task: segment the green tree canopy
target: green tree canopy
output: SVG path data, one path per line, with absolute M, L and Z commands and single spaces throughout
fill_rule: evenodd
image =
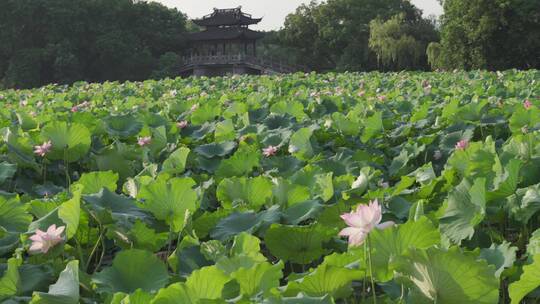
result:
M 415 20 L 412 22 L 406 22 L 403 14 L 397 14 L 385 22 L 378 17 L 370 22 L 370 33 L 369 46 L 377 55 L 377 59 L 383 68 L 395 70 L 412 69 L 421 69 L 427 67 L 426 49 L 429 42 L 436 40 L 438 35 L 433 25 L 428 20 L 422 19 Z
M 480 0 L 476 1 L 462 0 L 445 0 L 443 4 L 444 14 L 441 18 L 441 45 L 429 47 L 433 56 L 429 59 L 434 67 L 441 68 L 485 69 L 532 68 L 540 68 L 540 0 Z M 439 56 L 435 56 L 438 51 Z
M 149 78 L 154 70 L 161 71 L 168 69 L 162 65 L 168 63 L 177 64 L 177 60 L 173 60 L 171 55 L 163 56 L 168 52 L 180 53 L 185 47 L 186 17 L 175 9 L 170 9 L 158 3 L 129 0 L 6 0 L 0 2 L 0 78 L 6 86 L 19 87 L 31 87 L 53 82 L 58 83 L 70 83 L 80 80 L 96 82 L 108 80 L 141 80 Z M 164 72 L 157 72 L 153 75 L 161 76 Z
M 300 55 L 301 62 L 317 70 L 337 69 L 342 70 L 372 70 L 378 68 L 376 54 L 369 49 L 370 27 L 370 22 L 377 18 L 384 21 L 398 14 L 402 14 L 404 22 L 419 23 L 422 19 L 420 11 L 408 1 L 398 0 L 330 0 L 321 4 L 312 1 L 309 5 L 303 5 L 298 8 L 295 13 L 289 15 L 286 19 L 284 28 L 281 33 L 281 39 L 283 45 L 295 48 Z

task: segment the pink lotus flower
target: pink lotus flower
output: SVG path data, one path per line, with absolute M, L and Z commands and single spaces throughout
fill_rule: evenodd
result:
M 70 111 L 74 113 L 79 111 L 79 107 L 78 106 L 74 106 L 70 109 L 72 110 Z
M 273 156 L 277 153 L 278 149 L 279 148 L 271 145 L 267 147 L 263 149 L 262 148 L 263 154 L 265 157 L 269 157 Z
M 369 202 L 369 205 L 362 204 L 357 207 L 356 211 L 351 211 L 350 213 L 342 214 L 341 217 L 349 227 L 343 229 L 339 232 L 339 236 L 347 236 L 349 244 L 352 246 L 359 246 L 364 242 L 371 230 L 375 228 L 384 229 L 396 225 L 391 220 L 380 224 L 382 217 L 381 207 L 377 200 Z
M 188 122 L 185 120 L 181 120 L 183 121 L 177 122 L 176 126 L 180 129 L 183 129 L 187 127 L 188 126 Z
M 30 240 L 32 240 L 32 243 L 29 249 L 29 252 L 34 253 L 48 253 L 49 249 L 62 242 L 64 238 L 61 236 L 66 226 L 62 226 L 57 228 L 55 224 L 53 224 L 47 229 L 46 233 L 38 229 L 36 230 L 35 234 L 30 237 Z
M 531 100 L 526 99 L 523 104 L 524 108 L 528 110 L 531 108 L 532 108 L 533 104 L 529 101 Z
M 358 97 L 363 97 L 365 95 L 365 91 L 359 91 L 357 94 Z
M 384 95 L 379 95 L 381 96 L 378 96 L 379 101 L 383 102 L 388 98 Z
M 45 142 L 41 145 L 34 146 L 34 153 L 42 157 L 43 157 L 51 150 L 52 146 L 52 142 L 50 140 L 46 142 Z
M 455 148 L 459 150 L 463 150 L 467 148 L 469 146 L 469 142 L 466 140 L 460 140 L 460 141 L 456 143 Z
M 198 109 L 199 108 L 199 104 L 196 104 L 192 105 L 191 109 L 190 109 L 192 112 Z
M 149 145 L 151 142 L 151 137 L 149 136 L 145 136 L 147 137 L 139 137 L 138 140 L 138 145 L 142 147 Z

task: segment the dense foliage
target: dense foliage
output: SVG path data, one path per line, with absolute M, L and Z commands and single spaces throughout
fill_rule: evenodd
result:
M 267 77 L 195 78 L 156 81 L 50 86 L 39 89 L 1 92 L 0 201 L 0 302 L 11 303 L 233 303 L 357 303 L 362 299 L 371 302 L 373 292 L 384 303 L 474 303 L 519 302 L 523 297 L 538 297 L 540 258 L 540 143 L 540 71 L 489 73 L 489 72 L 295 75 Z M 393 221 L 396 226 L 371 231 L 362 245 L 352 248 L 337 233 L 346 226 L 340 215 L 376 199 L 382 206 L 382 221 Z
M 525 69 L 540 68 L 540 0 L 483 0 L 479 1 L 459 0 L 450 0 L 440 1 L 444 9 L 443 15 L 438 20 L 421 18 L 421 12 L 408 1 L 400 0 L 331 0 L 320 3 L 316 2 L 300 6 L 295 13 L 289 15 L 281 32 L 281 45 L 293 48 L 300 61 L 317 70 L 346 70 L 350 71 L 383 70 L 418 70 L 431 68 L 436 69 L 478 69 L 501 70 L 513 68 Z
M 81 80 L 89 81 L 122 80 L 142 80 L 154 77 L 177 76 L 180 59 L 179 53 L 187 46 L 184 39 L 186 17 L 178 11 L 153 2 L 126 0 L 0 0 L 0 83 L 8 87 L 33 87 L 49 83 L 70 83 Z
M 418 70 L 423 69 L 428 66 L 426 49 L 429 43 L 438 39 L 438 34 L 430 20 L 420 18 L 410 21 L 406 21 L 403 14 L 393 16 L 390 20 L 384 21 L 378 18 L 370 22 L 370 30 L 369 47 L 376 53 L 381 69 L 400 70 Z
M 481 0 L 477 1 L 461 0 L 443 0 L 444 14 L 441 18 L 441 51 L 432 57 L 433 66 L 437 68 L 485 69 L 498 70 L 513 68 L 525 69 L 540 68 L 540 0 Z
M 281 32 L 282 46 L 294 47 L 300 55 L 301 62 L 317 70 L 345 70 L 352 71 L 388 68 L 398 69 L 405 68 L 429 68 L 425 55 L 425 45 L 417 61 L 413 64 L 401 65 L 391 61 L 382 62 L 377 59 L 382 57 L 377 45 L 388 44 L 388 37 L 403 36 L 408 35 L 421 42 L 422 45 L 439 40 L 433 24 L 422 18 L 420 11 L 408 1 L 398 0 L 330 0 L 320 4 L 316 2 L 300 6 L 294 13 L 287 16 L 284 27 Z M 376 48 L 370 48 L 370 22 L 377 20 L 381 23 L 393 17 L 401 20 L 395 27 L 384 29 L 384 34 L 372 35 L 371 43 Z M 413 48 L 408 46 L 405 48 L 401 47 L 405 54 L 399 53 L 401 58 Z M 396 41 L 390 41 L 393 47 Z

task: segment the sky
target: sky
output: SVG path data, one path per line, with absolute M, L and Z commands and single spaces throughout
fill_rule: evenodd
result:
M 290 13 L 294 12 L 299 5 L 303 3 L 309 3 L 309 0 L 153 0 L 170 7 L 175 7 L 187 14 L 189 18 L 199 18 L 207 14 L 211 13 L 214 7 L 221 8 L 233 8 L 241 5 L 244 12 L 249 13 L 258 18 L 263 16 L 263 20 L 257 25 L 252 27 L 253 29 L 264 30 L 276 30 L 282 27 L 286 16 Z M 422 10 L 425 16 L 433 14 L 438 15 L 442 14 L 442 9 L 437 0 L 412 0 L 412 3 Z

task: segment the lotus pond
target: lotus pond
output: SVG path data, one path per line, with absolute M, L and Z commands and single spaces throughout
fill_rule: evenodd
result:
M 0 303 L 269 303 L 534 303 L 540 296 L 540 71 L 479 72 L 444 73 L 385 73 L 301 74 L 282 76 L 172 79 L 131 83 L 52 85 L 38 89 L 0 91 Z

